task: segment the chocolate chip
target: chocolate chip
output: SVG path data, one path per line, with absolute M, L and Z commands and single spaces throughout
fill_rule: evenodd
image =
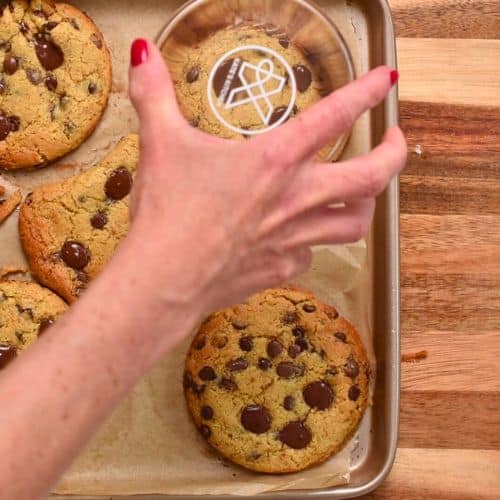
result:
M 83 271 L 78 271 L 77 274 L 77 278 L 81 283 L 85 284 L 89 282 L 89 277 L 87 273 Z
M 237 385 L 233 380 L 225 378 L 223 378 L 219 383 L 219 387 L 225 390 L 229 391 L 233 391 L 237 389 Z
M 292 331 L 292 334 L 296 337 L 304 337 L 306 333 L 306 329 L 300 326 L 296 326 Z
M 278 39 L 278 41 L 283 48 L 287 49 L 289 46 L 290 42 L 288 38 L 289 37 L 282 37 Z
M 16 116 L 10 116 L 8 119 L 9 124 L 11 132 L 15 132 L 19 130 L 20 126 L 20 118 Z
M 58 23 L 54 21 L 51 21 L 46 23 L 42 26 L 42 30 L 45 31 L 52 31 L 58 24 Z
M 211 344 L 216 347 L 220 349 L 224 348 L 227 344 L 228 340 L 227 336 L 226 336 L 222 334 L 216 334 L 211 340 Z
M 295 344 L 300 348 L 300 352 L 303 352 L 308 350 L 308 342 L 303 338 L 298 338 L 297 340 L 296 338 Z
M 291 312 L 287 312 L 283 317 L 283 322 L 286 324 L 290 324 L 294 323 L 298 320 L 298 316 L 296 312 L 294 311 L 289 311 Z
M 35 69 L 29 68 L 27 69 L 26 70 L 26 74 L 28 79 L 33 85 L 37 85 L 41 82 L 42 78 L 41 72 Z
M 70 21 L 70 23 L 75 30 L 80 30 L 80 28 L 78 24 L 76 19 L 74 18 L 73 17 Z
M 261 370 L 265 371 L 271 368 L 272 367 L 272 363 L 269 359 L 265 358 L 260 358 L 258 361 L 258 366 Z
M 55 76 L 51 75 L 48 75 L 45 79 L 45 84 L 46 88 L 50 91 L 54 91 L 57 89 L 58 83 L 58 82 Z
M 183 386 L 185 389 L 189 389 L 193 387 L 194 382 L 192 374 L 188 371 L 187 370 L 184 374 L 183 379 Z
M 34 45 L 36 54 L 40 63 L 46 70 L 51 71 L 61 67 L 64 61 L 64 55 L 60 47 L 39 32 L 35 37 L 35 41 Z
M 3 114 L 0 111 L 0 141 L 4 140 L 10 133 L 11 131 L 11 126 L 8 117 Z
M 232 323 L 233 328 L 234 328 L 237 330 L 243 330 L 247 328 L 248 327 L 248 323 L 238 320 L 233 320 Z
M 308 313 L 312 313 L 316 311 L 316 307 L 312 304 L 304 304 L 303 306 L 303 310 Z
M 187 72 L 186 77 L 186 81 L 189 83 L 193 83 L 198 80 L 200 72 L 200 67 L 197 65 L 195 65 Z
M 355 401 L 359 398 L 361 392 L 358 386 L 353 386 L 355 385 L 351 386 L 348 392 L 348 396 L 350 400 Z
M 274 358 L 278 356 L 282 353 L 283 349 L 283 346 L 278 340 L 274 339 L 269 342 L 267 346 L 267 353 L 269 357 Z
M 87 266 L 90 261 L 90 256 L 87 250 L 82 243 L 75 241 L 70 240 L 65 242 L 61 249 L 61 257 L 64 262 L 70 267 L 77 270 L 81 270 Z
M 206 439 L 208 439 L 211 435 L 211 430 L 208 426 L 204 425 L 203 424 L 200 428 L 200 432 L 202 436 Z
M 18 69 L 19 65 L 18 61 L 16 57 L 10 54 L 7 54 L 4 59 L 3 68 L 4 72 L 9 75 L 13 75 Z
M 4 368 L 16 357 L 17 353 L 16 349 L 14 347 L 4 344 L 0 344 L 0 370 Z
M 298 109 L 297 105 L 294 105 L 292 111 L 295 116 L 298 112 Z
M 206 338 L 203 336 L 201 336 L 201 337 L 197 339 L 194 345 L 195 349 L 197 350 L 201 350 L 205 347 L 206 343 Z
M 213 368 L 209 366 L 205 366 L 200 370 L 199 375 L 200 379 L 204 381 L 211 381 L 216 379 L 216 374 Z
M 201 408 L 201 412 L 200 412 L 203 419 L 207 420 L 211 420 L 212 419 L 214 414 L 213 409 L 209 406 L 204 406 Z
M 105 193 L 107 197 L 113 200 L 121 200 L 130 193 L 132 186 L 133 181 L 130 172 L 126 168 L 122 166 L 114 170 L 110 175 L 107 180 L 105 184 Z
M 88 85 L 88 90 L 89 94 L 93 95 L 94 94 L 97 92 L 97 85 L 95 83 L 91 82 Z
M 227 363 L 226 366 L 230 371 L 235 372 L 243 371 L 248 368 L 248 361 L 243 358 L 237 358 L 239 359 L 232 360 Z
M 29 28 L 28 24 L 24 21 L 21 21 L 20 24 L 20 32 L 25 35 L 26 34 L 29 32 Z
M 241 350 L 247 352 L 248 352 L 252 351 L 253 347 L 253 341 L 251 337 L 244 337 L 240 339 L 239 344 Z
M 12 46 L 10 42 L 8 41 L 2 41 L 4 42 L 0 42 L 0 50 L 2 50 L 6 52 L 10 52 L 12 50 Z
M 227 90 L 227 94 L 224 97 L 224 101 L 228 98 L 232 90 L 242 85 L 242 83 L 238 75 L 238 71 L 242 63 L 242 60 L 229 59 L 219 66 L 216 71 L 213 80 L 213 89 L 217 97 L 221 97 L 222 90 Z M 230 72 L 232 76 L 234 70 L 234 75 L 230 83 L 227 81 L 230 76 Z M 232 67 L 234 62 L 234 68 Z
M 257 460 L 263 455 L 255 450 L 251 452 L 249 456 L 251 460 Z
M 281 106 L 277 108 L 276 108 L 272 114 L 269 120 L 269 126 L 271 126 L 278 122 L 286 113 L 289 107 L 285 106 Z
M 329 310 L 327 311 L 327 315 L 329 318 L 330 319 L 336 319 L 339 317 L 339 313 L 336 310 L 332 309 L 334 310 Z
M 329 408 L 332 404 L 334 399 L 334 395 L 333 391 L 331 387 L 327 382 L 321 381 L 316 381 L 309 384 L 304 388 L 303 392 L 303 396 L 305 401 L 311 408 L 315 408 L 319 410 L 324 410 Z
M 241 416 L 241 422 L 244 428 L 249 431 L 255 434 L 262 434 L 266 432 L 270 429 L 271 425 L 271 417 L 268 410 L 264 407 L 257 405 L 250 405 L 243 409 Z
M 0 95 L 4 94 L 7 88 L 7 85 L 4 79 L 2 77 L 0 80 Z
M 347 339 L 346 334 L 342 332 L 336 332 L 334 335 L 336 339 L 337 339 L 345 343 L 346 343 Z
M 55 320 L 52 318 L 45 318 L 40 322 L 38 330 L 38 335 L 40 335 L 46 331 L 49 327 L 55 323 Z
M 92 33 L 91 39 L 93 43 L 98 49 L 102 49 L 103 47 L 103 42 L 99 35 L 94 33 L 93 35 Z
M 349 358 L 344 366 L 344 371 L 345 375 L 353 379 L 357 377 L 359 374 L 359 366 L 357 362 L 353 357 Z
M 48 16 L 43 10 L 39 9 L 35 9 L 34 11 L 33 9 L 33 14 L 38 17 L 46 19 L 48 18 Z
M 302 65 L 294 65 L 293 70 L 294 74 L 297 85 L 297 89 L 302 93 L 306 91 L 310 86 L 312 82 L 312 75 L 309 69 Z
M 90 220 L 92 227 L 96 229 L 103 229 L 106 225 L 108 222 L 108 218 L 106 213 L 100 211 L 95 214 L 95 216 L 94 214 Z
M 338 371 L 336 367 L 332 367 L 328 368 L 326 373 L 330 375 L 334 376 L 338 374 Z
M 288 349 L 288 353 L 291 358 L 294 359 L 301 353 L 301 350 L 299 346 L 295 344 L 292 344 Z
M 295 405 L 295 398 L 292 396 L 286 396 L 284 399 L 283 406 L 287 411 L 291 411 L 294 409 Z
M 193 384 L 192 389 L 195 394 L 200 395 L 205 391 L 206 386 L 204 385 Z
M 294 377 L 303 375 L 305 370 L 304 366 L 298 366 L 290 362 L 282 362 L 277 365 L 276 371 L 279 376 L 283 378 L 289 379 Z
M 280 441 L 290 447 L 294 449 L 302 449 L 308 446 L 312 439 L 312 435 L 310 430 L 301 421 L 289 422 L 280 432 L 279 437 Z

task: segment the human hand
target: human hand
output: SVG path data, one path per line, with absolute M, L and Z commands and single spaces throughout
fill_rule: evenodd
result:
M 388 130 L 381 144 L 368 155 L 333 164 L 317 164 L 314 154 L 334 139 L 350 129 L 361 114 L 380 103 L 392 88 L 397 73 L 386 67 L 378 68 L 329 96 L 277 129 L 244 142 L 229 141 L 208 135 L 187 124 L 177 106 L 174 88 L 161 54 L 152 43 L 139 40 L 133 44 L 130 77 L 130 96 L 140 118 L 141 155 L 132 200 L 132 226 L 125 245 L 141 256 L 141 273 L 154 289 L 156 298 L 165 303 L 200 304 L 200 314 L 238 302 L 253 292 L 288 281 L 306 270 L 311 265 L 311 245 L 355 242 L 363 237 L 369 229 L 375 206 L 375 199 L 404 166 L 406 159 L 406 142 L 398 127 Z

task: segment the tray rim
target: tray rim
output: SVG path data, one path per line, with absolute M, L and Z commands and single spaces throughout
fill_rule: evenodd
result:
M 220 500 L 240 498 L 254 498 L 264 500 L 271 500 L 284 497 L 288 500 L 302 500 L 306 498 L 323 499 L 341 499 L 354 498 L 371 493 L 385 481 L 392 469 L 396 459 L 399 425 L 401 363 L 400 326 L 400 193 L 399 176 L 390 183 L 384 195 L 387 201 L 386 215 L 386 232 L 392 236 L 386 251 L 387 271 L 387 282 L 392 287 L 387 299 L 390 309 L 389 324 L 392 330 L 386 334 L 392 336 L 390 354 L 386 361 L 385 380 L 390 379 L 389 383 L 385 383 L 387 392 L 390 396 L 392 403 L 387 410 L 387 449 L 385 460 L 376 474 L 363 484 L 356 486 L 349 485 L 329 487 L 322 490 L 300 490 L 264 493 L 250 497 L 246 496 L 240 497 L 232 495 L 208 495 L 203 497 L 213 500 Z M 383 11 L 385 37 L 384 64 L 397 69 L 397 58 L 396 41 L 392 13 L 388 0 L 354 0 L 354 2 L 364 4 L 368 3 L 375 4 Z M 52 493 L 49 498 L 64 500 L 96 500 L 107 498 L 113 500 L 132 498 L 143 498 L 149 500 L 188 500 L 202 497 L 190 495 L 142 494 L 130 496 L 116 495 L 95 496 L 59 495 Z M 392 93 L 385 101 L 383 106 L 385 117 L 385 129 L 399 125 L 399 102 L 398 87 Z

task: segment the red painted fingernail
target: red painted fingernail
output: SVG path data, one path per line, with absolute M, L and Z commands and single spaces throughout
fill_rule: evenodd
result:
M 131 50 L 131 65 L 134 67 L 138 66 L 143 63 L 148 59 L 148 44 L 146 40 L 142 39 L 137 39 L 132 43 Z
M 399 78 L 399 72 L 396 70 L 392 70 L 390 74 L 391 85 L 393 86 L 398 82 Z

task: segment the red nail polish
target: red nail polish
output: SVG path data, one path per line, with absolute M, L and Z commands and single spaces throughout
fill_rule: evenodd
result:
M 393 86 L 398 82 L 399 78 L 399 72 L 396 70 L 392 70 L 390 74 L 391 85 Z
M 132 43 L 131 50 L 131 65 L 134 67 L 138 66 L 143 63 L 148 59 L 148 44 L 146 40 L 142 39 L 137 39 Z

